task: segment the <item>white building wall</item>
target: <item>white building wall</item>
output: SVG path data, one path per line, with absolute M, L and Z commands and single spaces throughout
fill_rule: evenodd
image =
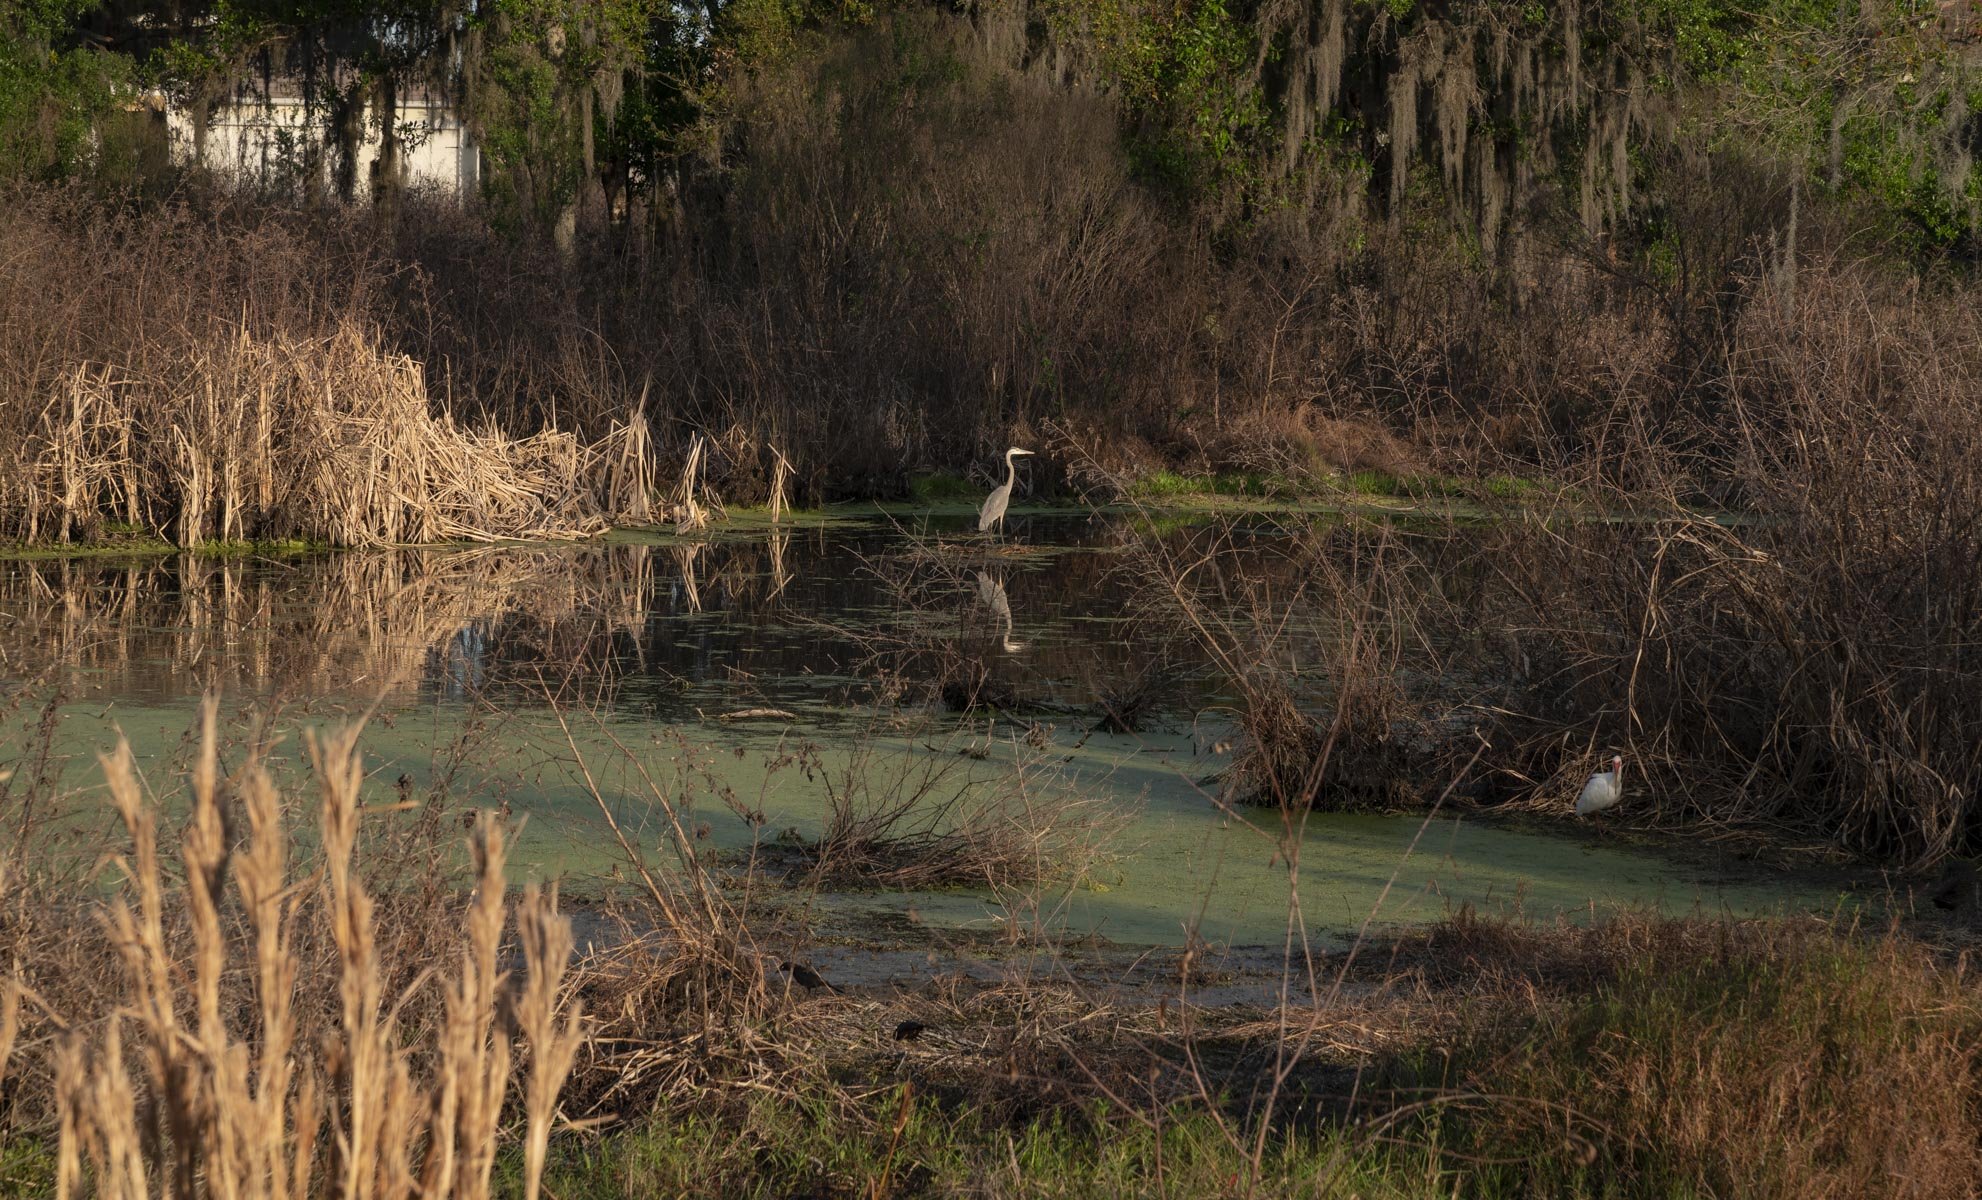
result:
M 299 184 L 309 145 L 323 140 L 324 124 L 320 113 L 312 117 L 299 99 L 278 98 L 267 104 L 236 102 L 214 108 L 208 124 L 203 164 L 210 170 L 267 185 Z M 428 186 L 452 194 L 473 195 L 479 185 L 479 151 L 467 129 L 439 101 L 415 100 L 401 102 L 396 123 L 402 134 L 400 160 L 406 182 L 412 186 Z M 355 176 L 357 196 L 366 197 L 382 140 L 368 112 L 365 138 L 360 145 Z M 194 146 L 191 115 L 176 107 L 167 112 L 175 161 L 192 162 Z M 323 186 L 331 184 L 328 154 L 322 156 Z

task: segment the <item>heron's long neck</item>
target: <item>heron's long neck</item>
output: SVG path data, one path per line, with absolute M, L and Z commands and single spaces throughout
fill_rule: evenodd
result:
M 1008 477 L 1006 488 L 1009 490 L 1014 487 L 1016 475 L 1015 468 L 1015 455 L 1009 451 L 1006 457 L 1008 468 Z

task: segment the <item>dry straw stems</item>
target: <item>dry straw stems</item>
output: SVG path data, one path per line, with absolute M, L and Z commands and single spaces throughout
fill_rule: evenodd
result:
M 299 879 L 292 870 L 280 796 L 262 765 L 253 761 L 223 783 L 215 743 L 215 706 L 209 701 L 183 841 L 184 886 L 168 887 L 155 821 L 127 743 L 102 759 L 110 794 L 132 842 L 121 861 L 128 883 L 102 914 L 123 965 L 126 1001 L 95 1030 L 72 1026 L 53 1046 L 58 1122 L 57 1194 L 139 1198 L 157 1195 L 263 1200 L 326 1196 L 346 1200 L 466 1200 L 490 1195 L 514 1044 L 520 1038 L 531 1064 L 519 1098 L 527 1125 L 526 1194 L 534 1199 L 559 1095 L 581 1040 L 579 1005 L 565 999 L 572 932 L 554 902 L 531 888 L 516 915 L 523 973 L 514 981 L 498 960 L 506 919 L 503 828 L 484 813 L 470 838 L 478 879 L 456 964 L 429 966 L 401 995 L 389 995 L 373 922 L 374 903 L 354 866 L 360 834 L 362 765 L 355 726 L 308 739 L 320 791 L 321 869 Z M 299 1030 L 297 924 L 321 921 L 330 928 L 337 982 L 336 1011 L 319 1038 Z M 444 1013 L 432 1031 L 402 1031 L 398 1019 L 410 996 L 446 970 Z M 9 1049 L 17 1028 L 18 988 L 0 991 L 0 1053 Z M 170 929 L 191 929 L 190 969 L 174 959 Z M 246 838 L 234 843 L 236 813 L 245 814 Z
M 638 409 L 594 444 L 551 428 L 520 439 L 493 427 L 471 429 L 435 409 L 419 362 L 378 348 L 374 335 L 348 320 L 324 336 L 258 335 L 241 326 L 219 344 L 174 347 L 143 374 L 88 362 L 74 366 L 31 420 L 12 419 L 17 435 L 0 453 L 0 534 L 29 542 L 64 542 L 98 533 L 108 518 L 152 529 L 184 548 L 207 541 L 278 537 L 360 546 L 596 535 L 614 519 L 643 520 L 652 490 L 647 418 Z

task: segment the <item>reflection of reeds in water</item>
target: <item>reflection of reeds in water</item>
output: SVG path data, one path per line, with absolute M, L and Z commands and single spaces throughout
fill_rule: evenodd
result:
M 706 547 L 704 543 L 691 543 L 674 546 L 671 553 L 676 562 L 686 607 L 689 612 L 699 613 L 703 610 L 696 574 L 696 560 Z
M 771 586 L 767 599 L 773 599 L 782 594 L 790 581 L 790 574 L 785 563 L 785 556 L 788 551 L 790 538 L 788 534 L 781 531 L 771 533 L 767 543 L 770 566 Z
M 493 547 L 451 552 L 402 551 L 341 555 L 284 566 L 187 555 L 105 567 L 81 559 L 21 564 L 0 576 L 0 672 L 21 677 L 63 677 L 120 691 L 177 694 L 212 687 L 268 693 L 394 695 L 411 691 L 436 672 L 457 682 L 487 677 L 490 630 L 500 625 L 566 667 L 606 669 L 614 635 L 636 635 L 644 623 L 654 572 L 648 547 L 612 546 L 579 551 Z
M 1063 612 L 1120 611 L 1099 556 L 1066 555 L 1051 572 L 1018 570 L 992 581 L 1005 589 L 1004 609 L 984 600 L 970 570 L 953 563 L 897 572 L 897 558 L 861 559 L 835 534 L 785 527 L 762 539 L 550 547 L 489 546 L 452 550 L 361 551 L 281 559 L 177 556 L 13 562 L 0 567 L 0 677 L 47 681 L 75 698 L 113 695 L 140 703 L 189 696 L 209 687 L 262 697 L 404 702 L 416 691 L 448 700 L 527 689 L 537 670 L 613 689 L 657 671 L 678 680 L 721 677 L 731 652 L 747 652 L 758 676 L 798 678 L 827 662 L 853 663 L 870 650 L 891 656 L 884 668 L 929 694 L 951 680 L 960 653 L 1042 700 L 1087 699 L 1161 651 L 1147 643 L 1087 634 L 1021 643 L 1011 626 L 1018 610 L 1044 624 Z M 689 639 L 667 619 L 713 613 Z

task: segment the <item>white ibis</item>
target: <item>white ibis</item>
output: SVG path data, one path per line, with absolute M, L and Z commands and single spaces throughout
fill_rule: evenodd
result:
M 1575 805 L 1575 811 L 1579 816 L 1595 814 L 1613 806 L 1621 799 L 1623 760 L 1621 756 L 1613 756 L 1610 771 L 1597 773 L 1590 778 L 1582 790 Z

